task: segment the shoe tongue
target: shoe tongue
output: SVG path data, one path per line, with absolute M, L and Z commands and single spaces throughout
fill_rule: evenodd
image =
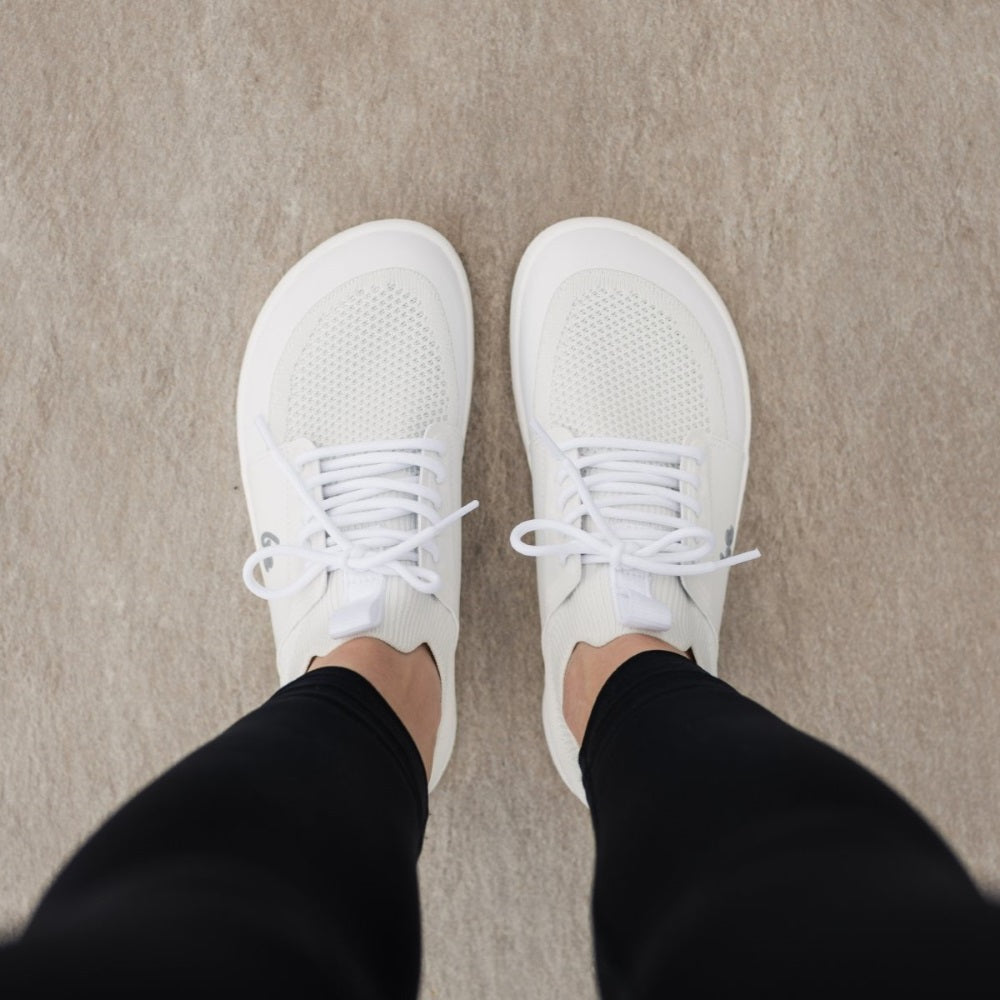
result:
M 365 520 L 356 524 L 352 523 L 344 529 L 349 537 L 355 537 L 358 532 L 378 531 L 380 529 L 409 533 L 417 531 L 417 515 L 409 512 L 405 512 L 398 517 L 376 520 Z M 418 476 L 418 468 L 413 466 L 393 473 L 382 474 L 377 478 L 407 482 L 413 481 Z M 380 496 L 385 508 L 391 508 L 394 499 L 402 499 L 408 496 L 412 501 L 413 495 L 402 492 L 387 491 Z M 330 498 L 340 484 L 329 484 L 322 487 L 322 496 L 324 500 Z M 319 467 L 321 473 L 330 472 L 334 467 L 332 460 L 320 460 Z M 387 539 L 385 548 L 396 541 Z
M 622 566 L 612 566 L 608 576 L 614 613 L 621 626 L 646 632 L 663 632 L 671 628 L 673 618 L 670 608 L 655 597 L 653 593 L 651 574 Z M 681 506 L 672 500 L 666 506 L 638 503 L 620 503 L 613 505 L 635 514 L 635 518 L 610 516 L 602 510 L 605 520 L 616 537 L 632 548 L 639 548 L 667 533 L 669 529 L 640 519 L 642 514 L 681 516 Z M 597 486 L 590 495 L 596 504 L 601 503 L 611 493 L 628 494 L 627 473 L 622 473 L 622 489 L 616 490 L 609 484 Z M 659 470 L 678 470 L 679 463 L 643 462 Z M 586 514 L 582 520 L 582 530 L 590 532 L 596 530 L 592 517 Z M 602 471 L 598 467 L 584 470 L 583 481 L 589 486 L 588 479 Z M 580 457 L 586 457 L 595 454 L 595 449 L 580 449 Z
M 328 623 L 328 633 L 331 638 L 340 639 L 368 632 L 381 626 L 384 620 L 385 608 L 386 576 L 373 571 L 363 572 L 347 569 L 339 573 L 344 604 L 332 611 Z M 349 538 L 356 538 L 382 530 L 411 533 L 417 529 L 417 515 L 407 512 L 398 517 L 365 520 L 342 527 Z M 393 473 L 382 474 L 377 478 L 410 482 L 419 474 L 416 466 Z M 407 496 L 404 492 L 386 491 L 380 495 L 380 502 L 384 508 L 391 508 L 393 500 Z M 338 484 L 329 484 L 322 487 L 322 496 L 324 500 L 333 496 Z M 332 460 L 320 460 L 320 473 L 333 471 L 334 466 Z M 384 547 L 389 547 L 399 540 L 386 537 Z
M 637 548 L 666 534 L 669 529 L 638 519 L 610 516 L 601 511 L 612 532 L 624 541 L 633 540 Z M 646 513 L 661 516 L 682 516 L 679 503 L 671 502 L 666 506 L 628 502 L 614 505 L 620 508 L 639 515 Z M 596 505 L 604 501 L 610 493 L 628 493 L 627 482 L 624 489 L 616 490 L 609 488 L 611 484 L 597 486 L 591 494 Z M 653 462 L 641 463 L 665 470 L 679 470 L 679 463 Z M 582 472 L 584 483 L 590 488 L 589 479 L 603 471 L 599 468 L 590 467 Z M 584 531 L 591 532 L 597 530 L 590 515 L 584 515 L 581 526 Z M 599 453 L 597 449 L 579 449 L 579 457 L 589 457 Z M 622 478 L 627 479 L 629 473 L 622 473 Z

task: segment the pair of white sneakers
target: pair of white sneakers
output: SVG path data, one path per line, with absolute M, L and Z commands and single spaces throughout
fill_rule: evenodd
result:
M 570 789 L 585 803 L 576 742 L 563 717 L 563 681 L 568 658 L 579 640 L 598 646 L 630 631 L 653 635 L 692 653 L 699 666 L 715 674 L 728 567 L 759 554 L 732 555 L 747 471 L 750 411 L 745 361 L 732 320 L 715 288 L 681 252 L 650 232 L 617 220 L 579 217 L 547 228 L 528 246 L 516 274 L 511 307 L 512 378 L 519 423 L 532 474 L 535 517 L 512 530 L 511 545 L 537 560 L 545 679 L 542 719 L 553 760 Z M 405 653 L 426 642 L 440 672 L 443 705 L 428 786 L 435 788 L 452 753 L 456 729 L 455 670 L 461 571 L 460 519 L 479 504 L 461 505 L 461 472 L 473 377 L 473 317 L 468 280 L 458 255 L 442 234 L 415 221 L 383 220 L 348 229 L 318 246 L 289 271 L 270 295 L 254 326 L 241 369 L 237 413 L 241 470 L 257 550 L 243 567 L 246 586 L 270 603 L 281 683 L 303 675 L 309 662 L 356 636 L 375 636 Z

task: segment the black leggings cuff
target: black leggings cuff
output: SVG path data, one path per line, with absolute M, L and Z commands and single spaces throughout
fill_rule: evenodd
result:
M 672 689 L 679 690 L 692 685 L 723 684 L 686 656 L 657 650 L 649 650 L 637 654 L 625 661 L 610 677 L 598 695 L 586 729 L 579 756 L 584 785 L 589 799 L 592 772 L 602 750 L 618 728 L 628 717 L 631 709 L 646 702 L 652 689 L 663 694 L 664 682 L 669 676 Z
M 428 791 L 427 776 L 421 755 L 411 735 L 396 713 L 371 682 L 353 669 L 333 665 L 315 668 L 279 689 L 269 700 L 278 701 L 301 698 L 309 700 L 323 699 L 334 703 L 361 723 L 366 725 L 393 757 L 414 795 L 421 824 L 425 827 L 428 817 Z

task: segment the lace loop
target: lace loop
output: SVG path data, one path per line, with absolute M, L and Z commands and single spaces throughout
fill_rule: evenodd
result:
M 559 497 L 564 519 L 534 518 L 517 525 L 510 534 L 510 544 L 519 553 L 535 557 L 558 555 L 565 561 L 570 555 L 580 555 L 583 563 L 607 563 L 615 569 L 623 568 L 663 576 L 701 575 L 759 558 L 759 550 L 713 559 L 707 558 L 717 550 L 714 532 L 691 523 L 684 513 L 698 514 L 701 508 L 695 496 L 681 492 L 684 485 L 699 487 L 698 474 L 679 468 L 682 459 L 692 459 L 698 466 L 704 463 L 704 452 L 698 447 L 628 439 L 606 438 L 573 438 L 558 445 L 535 419 L 530 420 L 531 429 L 558 461 L 562 470 L 561 481 L 571 481 Z M 525 535 L 542 531 L 564 536 L 565 541 L 545 544 L 524 542 Z M 582 527 L 585 516 L 593 523 L 591 531 Z M 661 508 L 667 513 L 653 513 L 648 507 Z M 576 497 L 577 504 L 566 507 Z M 583 470 L 594 470 L 584 477 Z
M 432 568 L 417 566 L 419 549 L 425 548 L 437 562 L 438 551 L 434 539 L 448 527 L 480 505 L 475 500 L 443 517 L 437 511 L 442 498 L 438 491 L 417 481 L 421 469 L 430 471 L 439 485 L 445 480 L 444 443 L 428 438 L 383 441 L 312 449 L 298 456 L 294 464 L 281 452 L 262 415 L 254 423 L 285 478 L 302 501 L 308 516 L 296 544 L 265 544 L 245 560 L 242 579 L 254 595 L 270 600 L 291 596 L 311 584 L 320 574 L 344 569 L 398 576 L 417 591 L 432 594 L 440 590 L 441 578 Z M 253 574 L 258 565 L 279 558 L 293 558 L 310 565 L 299 578 L 281 588 L 263 586 Z M 389 527 L 385 522 L 410 515 L 423 518 L 430 523 L 415 532 Z M 307 482 L 302 478 L 301 467 L 319 461 L 321 473 Z M 321 532 L 326 536 L 325 548 L 308 544 L 309 539 Z M 417 476 L 400 474 L 416 468 Z

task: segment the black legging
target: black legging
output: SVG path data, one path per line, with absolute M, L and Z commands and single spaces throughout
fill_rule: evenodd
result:
M 917 994 L 968 995 L 995 989 L 1000 930 L 997 905 L 985 902 L 946 846 L 908 805 L 858 764 L 789 726 L 682 657 L 652 651 L 634 657 L 615 673 L 598 698 L 580 756 L 598 844 L 593 913 L 599 981 L 604 998 Z M 267 703 L 167 772 L 114 815 L 73 858 L 46 894 L 21 940 L 0 951 L 0 995 L 171 994 L 200 985 L 236 996 L 413 998 L 419 979 L 420 929 L 416 867 L 427 817 L 426 781 L 419 754 L 400 721 L 372 686 L 352 670 L 317 669 L 278 691 Z

